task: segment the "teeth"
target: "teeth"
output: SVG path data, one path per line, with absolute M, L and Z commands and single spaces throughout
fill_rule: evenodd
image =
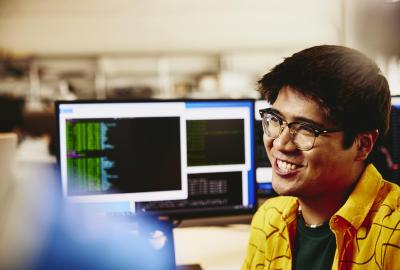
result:
M 277 164 L 279 169 L 284 172 L 288 172 L 294 170 L 298 167 L 297 165 L 286 162 L 281 160 L 277 160 Z

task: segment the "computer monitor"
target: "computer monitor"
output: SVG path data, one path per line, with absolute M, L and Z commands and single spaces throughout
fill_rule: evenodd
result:
M 272 196 L 276 195 L 276 194 L 272 187 L 272 166 L 267 156 L 265 147 L 263 141 L 263 131 L 261 117 L 258 110 L 267 108 L 271 106 L 266 100 L 255 100 L 255 122 L 254 126 L 255 140 L 255 145 L 256 167 L 256 173 L 257 193 L 262 196 Z
M 254 100 L 159 100 L 137 101 L 61 101 L 56 103 L 59 128 L 59 158 L 63 192 L 67 199 L 84 202 L 96 202 L 112 211 L 117 211 L 129 205 L 130 211 L 142 214 L 159 215 L 167 215 L 173 217 L 195 217 L 228 214 L 250 213 L 256 209 L 254 158 Z M 96 174 L 96 191 L 89 176 Z M 109 207 L 111 202 L 122 202 L 116 208 Z M 87 150 L 101 147 L 101 151 Z M 80 179 L 86 179 L 85 185 Z M 92 140 L 97 141 L 94 147 Z
M 232 100 L 186 101 L 186 108 L 188 184 L 188 198 L 184 200 L 177 200 L 140 202 L 136 204 L 136 212 L 170 216 L 177 219 L 184 218 L 241 214 L 254 212 L 257 204 L 255 190 L 254 151 L 254 132 L 253 128 L 254 108 L 254 100 Z
M 185 104 L 181 102 L 125 102 L 75 101 L 67 102 L 61 101 L 56 103 L 56 112 L 58 117 L 59 151 L 59 160 L 63 195 L 67 200 L 75 202 L 94 202 L 98 203 L 123 202 L 129 201 L 179 199 L 187 198 L 187 180 Z
M 384 179 L 395 183 L 400 185 L 400 96 L 392 97 L 392 105 L 390 117 L 390 123 L 389 130 L 385 137 L 384 137 L 382 145 L 379 148 L 376 156 L 374 156 L 372 161 L 382 175 Z

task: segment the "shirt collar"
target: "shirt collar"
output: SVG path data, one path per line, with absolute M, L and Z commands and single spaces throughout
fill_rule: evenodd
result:
M 283 209 L 282 216 L 286 223 L 289 224 L 291 223 L 297 219 L 299 203 L 296 197 L 290 197 L 290 200 L 287 201 L 287 203 Z
M 345 203 L 335 214 L 334 217 L 340 217 L 344 219 L 351 224 L 354 228 L 358 229 L 362 224 L 370 210 L 379 191 L 379 187 L 381 186 L 382 182 L 382 177 L 375 167 L 371 164 L 369 164 L 364 171 L 354 189 Z

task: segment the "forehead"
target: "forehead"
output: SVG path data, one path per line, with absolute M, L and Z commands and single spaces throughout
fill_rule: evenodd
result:
M 278 97 L 272 105 L 273 108 L 277 110 L 288 120 L 296 118 L 301 117 L 307 118 L 314 121 L 318 123 L 324 123 L 326 120 L 326 112 L 317 101 L 305 96 L 299 92 L 287 86 L 282 88 L 279 92 Z

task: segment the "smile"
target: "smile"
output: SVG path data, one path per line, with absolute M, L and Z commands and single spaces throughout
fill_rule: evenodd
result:
M 289 162 L 278 159 L 276 160 L 277 168 L 278 168 L 280 172 L 285 173 L 290 173 L 301 167 L 301 166 L 296 164 L 290 163 Z

